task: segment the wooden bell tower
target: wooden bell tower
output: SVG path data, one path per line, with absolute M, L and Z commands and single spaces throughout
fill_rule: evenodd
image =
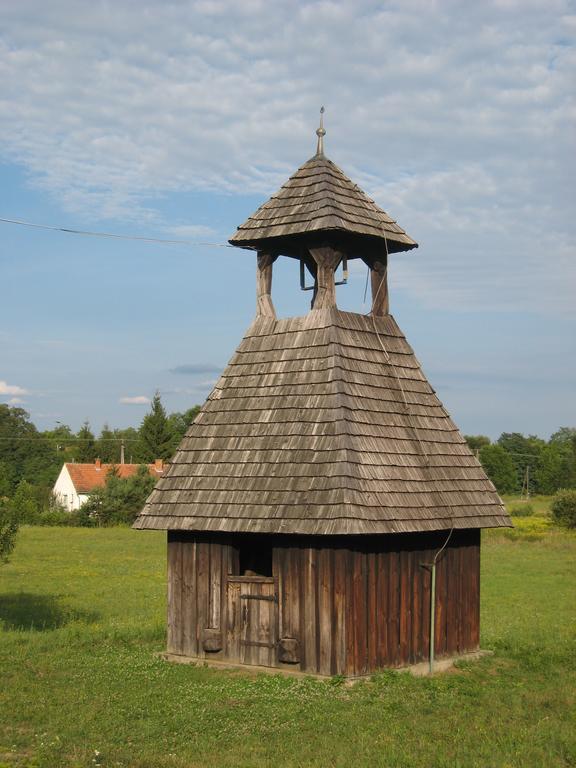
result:
M 383 668 L 417 664 L 435 656 L 459 656 L 479 649 L 480 529 L 512 524 L 494 488 L 435 393 L 389 309 L 387 274 L 389 255 L 417 247 L 415 241 L 324 154 L 324 128 L 321 119 L 316 153 L 238 229 L 230 243 L 257 251 L 257 308 L 254 320 L 136 521 L 135 528 L 168 531 L 168 656 L 352 677 Z M 278 257 L 296 258 L 314 279 L 312 308 L 303 316 L 277 320 L 272 297 L 272 268 Z M 339 266 L 359 257 L 371 270 L 372 306 L 369 316 L 337 309 L 335 272 Z

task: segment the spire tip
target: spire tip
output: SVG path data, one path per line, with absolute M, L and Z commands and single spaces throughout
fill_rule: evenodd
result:
M 325 111 L 324 105 L 320 107 L 320 123 L 319 128 L 315 131 L 318 138 L 316 156 L 324 156 L 324 150 L 323 139 L 326 133 L 326 132 L 323 126 L 323 115 Z

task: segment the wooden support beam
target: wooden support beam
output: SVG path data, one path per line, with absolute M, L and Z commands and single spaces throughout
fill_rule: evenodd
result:
M 277 256 L 264 252 L 258 252 L 257 257 L 257 315 L 276 319 L 276 314 L 271 295 L 272 278 L 273 264 Z
M 370 262 L 371 278 L 372 300 L 372 306 L 371 311 L 374 316 L 383 316 L 389 314 L 389 297 L 387 279 L 387 254 L 382 254 Z
M 326 247 L 312 248 L 309 250 L 317 266 L 317 271 L 314 296 L 312 308 L 317 309 L 336 307 L 336 295 L 334 273 L 342 258 L 342 254 L 327 245 Z

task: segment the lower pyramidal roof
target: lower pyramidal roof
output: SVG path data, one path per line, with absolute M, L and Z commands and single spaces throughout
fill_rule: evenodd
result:
M 136 528 L 234 532 L 301 534 L 376 534 L 469 528 L 511 526 L 510 520 L 497 493 L 427 381 L 412 350 L 392 316 L 375 317 L 327 309 L 310 311 L 306 316 L 281 320 L 259 317 L 253 323 L 134 524 Z

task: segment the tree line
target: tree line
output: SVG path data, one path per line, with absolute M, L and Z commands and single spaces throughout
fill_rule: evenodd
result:
M 138 428 L 114 429 L 105 424 L 97 437 L 86 421 L 77 433 L 65 424 L 57 423 L 54 429 L 40 431 L 30 420 L 29 414 L 22 408 L 0 404 L 0 500 L 9 501 L 18 509 L 21 522 L 31 519 L 36 511 L 48 508 L 51 503 L 52 488 L 63 464 L 68 462 L 91 463 L 100 458 L 103 463 L 120 464 L 122 449 L 126 463 L 148 464 L 157 459 L 169 460 L 200 409 L 200 405 L 183 412 L 166 413 L 160 395 L 156 392 L 149 410 Z
M 92 463 L 97 457 L 107 464 L 120 464 L 122 449 L 127 463 L 149 464 L 156 459 L 170 460 L 189 426 L 200 410 L 200 405 L 183 412 L 167 413 L 157 392 L 150 407 L 138 428 L 114 429 L 106 424 L 97 437 L 87 421 L 75 434 L 68 425 L 57 423 L 54 429 L 39 431 L 24 409 L 0 403 L 0 500 L 9 501 L 17 510 L 20 521 L 32 520 L 36 511 L 50 507 L 52 487 L 65 462 Z M 476 455 L 499 492 L 503 494 L 517 494 L 523 490 L 533 494 L 550 495 L 563 488 L 576 488 L 576 427 L 562 427 L 547 441 L 533 435 L 525 436 L 520 433 L 504 433 L 494 442 L 484 435 L 465 435 L 468 445 Z M 140 479 L 128 487 L 124 482 L 112 482 L 108 499 L 94 499 L 104 520 L 113 520 L 124 493 L 128 507 L 136 506 L 151 483 L 142 471 Z M 118 503 L 106 506 L 113 496 Z
M 551 495 L 562 489 L 576 488 L 576 427 L 561 427 L 546 441 L 534 435 L 525 436 L 520 433 L 504 433 L 494 442 L 482 435 L 465 436 L 467 443 L 477 456 L 499 493 L 504 494 L 517 494 L 523 492 L 530 495 Z

